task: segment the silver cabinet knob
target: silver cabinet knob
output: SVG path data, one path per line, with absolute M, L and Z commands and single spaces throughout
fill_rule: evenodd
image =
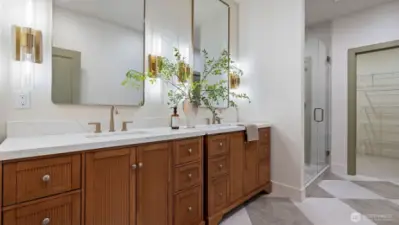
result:
M 188 178 L 192 179 L 190 178 L 192 178 L 192 174 L 190 172 L 188 175 Z
M 143 163 L 140 162 L 138 165 L 139 168 L 142 168 L 143 167 Z
M 219 167 L 221 170 L 223 168 L 223 164 L 220 164 Z
M 223 143 L 221 141 L 219 145 L 222 146 L 223 146 Z
M 188 211 L 191 212 L 193 210 L 191 206 L 189 208 L 188 206 Z
M 42 178 L 43 182 L 47 182 L 50 181 L 50 175 L 46 174 L 48 175 L 44 175 Z
M 135 164 L 133 164 L 132 167 L 133 170 L 136 170 L 137 169 L 137 165 Z
M 190 149 L 192 148 L 188 149 L 189 154 L 193 153 L 192 152 L 192 149 Z
M 45 218 L 44 220 L 43 218 L 42 225 L 48 225 L 50 222 L 50 218 Z

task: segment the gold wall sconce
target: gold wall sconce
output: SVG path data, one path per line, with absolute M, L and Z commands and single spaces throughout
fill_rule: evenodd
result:
M 157 62 L 158 57 L 154 55 L 151 55 L 151 53 L 148 57 L 149 67 L 149 71 L 153 77 L 157 77 L 156 76 L 158 73 L 158 69 Z
M 183 62 L 179 62 L 179 71 L 178 78 L 180 82 L 186 82 L 190 76 L 191 74 L 191 69 L 189 64 Z
M 42 32 L 28 27 L 24 27 L 14 26 L 13 28 L 15 40 L 15 59 L 18 61 L 27 61 L 33 63 L 41 64 L 43 61 L 43 57 L 42 36 Z
M 149 66 L 149 71 L 151 74 L 153 78 L 157 77 L 157 76 L 161 69 L 162 70 L 163 65 L 163 61 L 161 56 L 157 56 L 149 54 L 151 55 L 148 56 Z
M 230 89 L 237 89 L 240 85 L 241 80 L 239 79 L 241 79 L 239 75 L 235 73 L 230 73 L 229 75 L 230 85 Z

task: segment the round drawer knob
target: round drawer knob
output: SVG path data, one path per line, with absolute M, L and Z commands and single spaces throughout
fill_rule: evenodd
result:
M 188 207 L 188 211 L 191 212 L 193 210 L 192 207 Z
M 133 170 L 136 170 L 137 169 L 137 165 L 135 164 L 133 164 L 132 167 Z
M 190 149 L 192 148 L 188 149 L 189 154 L 193 153 L 192 152 L 192 149 Z
M 222 163 L 221 165 L 220 163 L 219 168 L 222 169 L 223 167 Z
M 219 196 L 222 197 L 223 195 L 223 193 L 219 193 Z
M 138 165 L 139 168 L 142 168 L 143 167 L 143 163 L 140 162 Z
M 49 218 L 45 218 L 44 220 L 43 218 L 42 225 L 48 225 L 50 223 L 50 219 Z
M 219 145 L 222 146 L 223 146 L 223 143 L 221 141 Z
M 48 175 L 44 175 L 42 178 L 43 181 L 46 182 L 50 181 L 50 175 L 46 174 Z
M 192 178 L 192 174 L 190 174 L 192 173 L 188 174 L 188 178 L 192 179 L 190 178 Z

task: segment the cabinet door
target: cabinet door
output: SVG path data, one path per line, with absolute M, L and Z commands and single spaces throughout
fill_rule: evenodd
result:
M 131 167 L 135 162 L 135 150 L 127 148 L 116 150 L 108 150 L 97 152 L 86 153 L 86 225 L 135 225 L 135 210 L 135 170 Z
M 170 143 L 160 143 L 156 144 L 152 144 L 138 147 L 138 157 L 137 161 L 139 166 L 138 171 L 138 188 L 137 199 L 138 204 L 137 213 L 138 225 L 166 225 L 170 224 L 172 210 L 171 199 L 171 187 L 170 183 L 171 177 L 171 158 L 172 148 Z
M 230 135 L 230 198 L 230 202 L 233 202 L 238 199 L 244 195 L 243 182 L 244 160 L 244 132 L 236 133 Z
M 244 190 L 245 194 L 249 194 L 250 192 L 255 190 L 258 186 L 258 168 L 259 161 L 258 152 L 258 142 L 256 141 L 251 141 L 253 142 L 249 142 L 245 143 L 245 151 L 244 172 Z

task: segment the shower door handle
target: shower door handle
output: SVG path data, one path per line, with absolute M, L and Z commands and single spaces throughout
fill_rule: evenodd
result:
M 323 122 L 324 120 L 324 109 L 320 108 L 315 108 L 313 113 L 314 115 L 314 121 L 319 122 Z M 317 120 L 317 112 L 320 111 L 321 111 L 321 117 L 320 121 L 318 118 Z

